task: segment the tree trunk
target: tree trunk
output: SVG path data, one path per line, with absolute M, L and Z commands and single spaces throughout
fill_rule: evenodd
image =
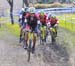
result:
M 11 23 L 14 24 L 13 13 L 13 3 L 10 8 L 10 11 Z
M 11 24 L 14 24 L 13 13 L 13 0 L 7 0 L 10 6 L 10 12 Z
M 29 7 L 29 5 L 28 0 L 23 0 L 23 3 L 27 6 L 25 7 Z

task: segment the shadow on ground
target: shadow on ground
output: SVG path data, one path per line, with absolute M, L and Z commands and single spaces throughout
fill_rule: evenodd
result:
M 47 44 L 44 51 L 43 52 L 43 61 L 47 63 L 52 64 L 52 66 L 58 66 L 56 65 L 61 66 L 69 66 L 71 64 L 68 63 L 69 59 L 69 55 L 67 51 L 66 47 L 64 47 L 60 44 L 54 43 L 55 44 L 49 43 L 51 44 Z
M 42 59 L 45 64 L 47 64 L 47 66 L 49 65 L 50 66 L 50 65 L 53 66 L 71 66 L 69 62 L 69 55 L 65 46 L 64 48 L 63 45 L 56 43 L 52 44 L 52 43 L 49 44 L 37 46 L 39 47 L 37 51 L 36 52 L 38 51 L 39 53 L 35 54 L 37 55 L 41 58 L 42 55 Z M 40 51 L 41 52 L 39 52 L 39 51 Z

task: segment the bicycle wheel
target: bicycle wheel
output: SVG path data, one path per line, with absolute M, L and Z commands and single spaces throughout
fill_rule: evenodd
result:
M 45 35 L 43 31 L 41 34 L 41 44 L 44 44 L 45 40 Z
M 26 41 L 27 37 L 26 39 L 27 34 L 24 34 L 23 44 L 23 48 L 26 49 L 27 49 L 27 43 L 26 45 L 27 42 Z
M 28 63 L 30 61 L 30 57 L 31 49 L 31 45 L 32 41 L 30 39 L 29 41 L 28 52 Z
M 42 38 L 40 33 L 40 44 L 42 44 Z
M 56 39 L 56 32 L 52 31 L 51 32 L 51 40 L 53 44 L 56 40 L 55 37 Z M 54 28 L 53 27 L 53 29 L 54 29 Z
M 40 40 L 40 44 L 44 44 L 46 41 L 46 34 L 44 30 L 41 31 Z

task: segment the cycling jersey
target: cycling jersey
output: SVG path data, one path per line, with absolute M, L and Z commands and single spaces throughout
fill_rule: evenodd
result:
M 39 15 L 39 19 L 42 24 L 42 25 L 46 25 L 47 20 L 47 16 L 45 15 L 43 16 Z
M 50 18 L 50 22 L 51 26 L 53 26 L 58 23 L 58 19 L 56 18 Z
M 32 17 L 31 14 L 27 14 L 26 16 L 27 22 L 27 24 L 31 27 L 33 31 L 35 31 L 37 27 L 38 17 L 37 18 L 36 14 L 32 14 L 34 15 Z

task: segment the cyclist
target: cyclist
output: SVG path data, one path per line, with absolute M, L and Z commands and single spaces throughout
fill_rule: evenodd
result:
M 37 10 L 33 7 L 30 7 L 29 10 L 29 14 L 27 14 L 25 20 L 27 24 L 26 26 L 30 26 L 31 29 L 34 33 L 34 37 L 33 44 L 32 51 L 34 54 L 35 49 L 36 39 L 37 34 L 37 30 L 38 18 L 36 14 L 35 15 L 35 10 Z M 27 49 L 27 40 L 25 40 L 26 42 L 26 46 L 25 44 L 24 48 Z
M 48 22 L 50 25 L 50 27 L 55 27 L 56 31 L 56 37 L 57 35 L 57 27 L 59 23 L 58 18 L 57 20 L 56 15 L 52 14 L 50 17 L 49 19 L 48 17 Z
M 20 30 L 20 37 L 19 42 L 20 44 L 23 39 L 22 36 L 23 31 L 22 33 L 23 29 L 24 25 L 25 27 L 25 22 L 24 22 L 26 14 L 28 13 L 28 7 L 24 8 L 22 8 L 21 12 L 20 10 L 19 20 L 19 24 L 21 29 Z
M 19 24 L 21 27 L 22 20 L 22 16 L 24 12 L 24 8 L 22 8 L 19 13 Z
M 39 17 L 40 23 L 39 22 L 40 26 L 39 24 L 38 27 L 40 30 L 41 32 L 41 29 L 39 28 L 44 27 L 45 31 L 46 29 L 47 21 L 47 16 L 44 12 L 43 10 L 39 13 Z M 47 31 L 44 32 L 46 32 L 47 35 Z
M 47 20 L 47 16 L 44 12 L 43 10 L 42 10 L 39 15 L 39 17 L 40 23 L 44 26 L 46 26 Z

